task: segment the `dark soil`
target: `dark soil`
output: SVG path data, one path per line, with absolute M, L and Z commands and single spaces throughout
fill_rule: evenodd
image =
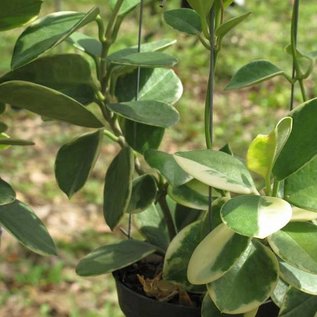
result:
M 134 291 L 144 296 L 149 297 L 145 293 L 141 284 L 138 279 L 137 274 L 141 275 L 145 278 L 152 279 L 161 273 L 163 268 L 163 257 L 156 255 L 150 256 L 145 259 L 131 265 L 116 272 L 116 274 L 119 278 L 121 282 Z M 190 297 L 194 307 L 200 307 L 202 303 L 202 294 L 187 293 Z M 178 296 L 174 296 L 169 302 L 170 303 L 179 304 Z

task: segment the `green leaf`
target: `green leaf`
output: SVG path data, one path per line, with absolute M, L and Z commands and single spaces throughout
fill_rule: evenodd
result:
M 317 97 L 295 108 L 290 114 L 293 119 L 293 129 L 286 143 L 277 159 L 273 168 L 273 173 L 278 180 L 282 180 L 299 170 L 301 168 L 315 157 L 317 153 L 317 144 L 315 141 L 317 138 Z
M 301 270 L 290 265 L 285 262 L 280 262 L 280 270 L 282 279 L 288 283 L 288 284 L 297 289 L 302 291 L 303 292 L 314 295 L 317 295 L 317 276 L 316 274 L 312 274 Z
M 95 20 L 95 19 L 99 13 L 99 9 L 93 7 L 87 14 L 75 12 L 60 12 L 51 14 L 38 20 L 31 25 L 21 34 L 16 43 L 13 54 L 11 64 L 13 69 L 20 67 L 32 61 L 48 50 L 58 45 L 78 29 Z
M 255 187 L 254 183 L 250 174 L 244 165 L 236 158 L 226 153 L 212 150 L 194 150 L 196 151 L 184 152 L 179 152 L 174 155 L 175 160 L 184 171 L 206 185 L 219 189 L 243 194 L 258 193 Z
M 190 208 L 180 204 L 176 204 L 175 208 L 171 211 L 173 216 L 175 225 L 177 232 L 178 232 L 187 226 L 191 224 L 199 219 L 201 219 L 202 214 L 201 210 Z M 214 212 L 214 208 L 213 206 L 213 210 Z M 207 221 L 203 222 L 206 223 L 206 222 Z
M 202 317 L 232 317 L 232 315 L 228 314 L 224 314 L 220 312 L 210 298 L 210 297 L 207 292 L 207 294 L 204 297 L 202 305 Z M 253 311 L 242 314 L 234 315 L 237 317 L 255 317 L 257 313 L 258 309 L 253 310 Z
M 115 64 L 125 65 L 139 67 L 147 67 L 151 68 L 160 67 L 172 67 L 176 65 L 178 61 L 177 59 L 165 53 L 159 52 L 142 52 L 138 53 L 134 53 L 123 56 L 111 56 L 111 62 Z
M 156 127 L 144 124 L 139 123 L 126 119 L 122 123 L 123 129 L 123 133 L 128 144 L 135 150 L 142 154 L 143 154 L 148 150 L 153 149 L 157 149 L 160 145 L 164 135 L 165 129 L 160 127 Z
M 272 132 L 267 135 L 258 135 L 252 142 L 249 147 L 247 155 L 247 164 L 249 169 L 257 173 L 262 176 L 266 179 L 271 176 L 272 169 L 274 164 L 276 160 L 287 140 L 291 132 L 292 128 L 292 118 L 286 117 L 281 119 Z
M 83 187 L 86 182 L 98 156 L 103 134 L 102 130 L 99 131 L 83 135 L 64 145 L 61 148 L 58 152 L 55 163 L 55 175 L 60 188 L 69 198 Z
M 237 314 L 245 313 L 253 310 L 266 301 L 275 288 L 278 278 L 278 263 L 276 258 L 272 252 L 260 242 L 254 240 L 235 263 L 231 269 L 222 277 L 207 285 L 209 295 L 220 311 L 224 313 Z
M 202 17 L 207 17 L 211 9 L 214 2 L 214 0 L 187 0 L 187 1 L 194 10 Z
M 163 250 L 166 250 L 170 242 L 169 236 L 166 224 L 165 219 L 161 211 L 153 204 L 150 207 L 141 213 L 135 214 L 133 218 L 135 222 L 136 226 L 141 234 L 145 237 L 148 242 L 154 245 Z
M 291 220 L 292 214 L 292 208 L 290 204 L 283 200 L 275 197 L 256 196 L 247 195 L 249 196 L 237 196 L 227 201 L 223 206 L 221 210 L 221 216 L 224 223 L 236 232 L 242 235 L 263 239 L 283 228 Z
M 3 205 L 9 204 L 15 201 L 16 197 L 16 194 L 11 185 L 6 182 L 2 179 L 0 177 L 0 206 Z
M 0 83 L 13 80 L 28 81 L 57 90 L 64 94 L 69 96 L 84 104 L 92 103 L 95 99 L 95 90 L 89 64 L 84 58 L 76 54 L 64 54 L 62 55 L 46 56 L 38 59 L 28 64 L 6 74 L 0 78 Z
M 179 115 L 176 109 L 171 106 L 164 103 L 155 101 L 147 100 L 141 101 L 136 101 L 113 104 L 107 105 L 110 110 L 118 114 L 123 117 L 133 121 L 153 126 L 165 128 L 169 127 L 177 123 L 179 119 Z
M 6 30 L 21 26 L 35 19 L 39 13 L 43 0 L 23 0 L 23 5 L 21 0 L 1 0 L 0 5 L 0 31 Z
M 104 196 L 104 203 L 103 207 L 105 220 L 106 222 L 112 230 L 117 226 L 128 207 L 132 191 L 132 178 L 134 170 L 134 160 L 133 151 L 128 147 L 124 147 L 118 154 L 111 163 L 107 171 L 105 179 Z
M 69 42 L 75 47 L 80 50 L 87 53 L 89 55 L 95 57 L 99 57 L 101 56 L 102 48 L 102 44 L 96 39 L 85 34 L 78 32 L 74 32 L 69 36 L 68 41 Z
M 103 124 L 88 110 L 75 100 L 55 90 L 33 83 L 22 81 L 11 81 L 0 84 L 0 102 L 8 103 L 17 107 L 23 108 L 43 116 L 53 119 L 63 121 L 84 127 L 99 128 L 103 127 Z
M 139 4 L 141 0 L 124 0 L 122 6 L 120 7 L 119 16 L 121 16 L 125 15 L 135 8 Z M 109 1 L 112 8 L 112 9 L 114 8 L 117 1 L 118 0 L 111 0 Z
M 280 312 L 279 317 L 315 317 L 317 309 L 317 297 L 303 293 L 291 287 L 286 294 Z
M 252 12 L 248 12 L 244 14 L 237 17 L 232 18 L 228 20 L 219 26 L 216 31 L 216 35 L 221 39 L 225 37 L 224 36 L 238 25 L 243 22 L 246 18 L 248 18 L 251 13 Z
M 164 13 L 164 18 L 167 24 L 171 26 L 173 28 L 177 30 L 188 34 L 195 35 L 200 34 L 202 31 L 201 21 L 200 17 L 194 10 L 188 9 L 176 9 L 172 10 L 166 11 Z
M 156 251 L 155 247 L 147 243 L 141 241 L 129 239 L 112 244 L 101 247 L 93 251 L 82 259 L 80 261 L 76 268 L 76 273 L 81 276 L 90 276 L 99 275 L 103 274 L 110 273 L 134 263 L 148 256 Z
M 299 222 L 291 222 L 286 227 L 270 236 L 268 240 L 271 247 L 279 257 L 289 264 L 299 269 L 313 274 L 317 274 L 317 226 L 311 223 Z
M 272 301 L 279 307 L 281 307 L 285 296 L 289 288 L 289 285 L 281 279 L 279 277 L 278 282 L 271 296 Z
M 312 210 L 317 212 L 317 185 L 315 180 L 317 176 L 317 158 L 315 158 L 298 171 L 291 175 L 286 179 L 284 187 L 284 191 L 285 199 L 289 202 L 301 208 Z
M 261 82 L 277 76 L 284 75 L 284 71 L 279 68 L 270 62 L 263 60 L 260 60 L 249 63 L 238 70 L 229 83 L 226 87 L 226 89 L 238 89 L 250 86 L 257 84 Z
M 23 203 L 17 200 L 13 203 L 5 205 L 0 206 L 0 224 L 17 239 L 21 243 L 26 247 L 35 252 L 42 255 L 56 255 L 56 248 L 54 242 L 41 221 L 29 207 Z
M 173 70 L 161 68 L 157 68 L 153 69 L 141 69 L 140 74 L 140 89 L 138 95 L 138 100 L 155 100 L 166 104 L 173 105 L 181 98 L 183 91 L 182 83 Z M 137 77 L 137 69 L 135 71 L 120 77 L 116 84 L 116 90 L 115 94 L 119 102 L 127 102 L 135 100 L 135 96 Z
M 194 179 L 190 181 L 185 184 L 175 187 L 169 186 L 168 191 L 169 196 L 178 203 L 187 207 L 197 209 L 203 210 L 207 210 L 209 205 L 209 187 L 206 185 Z
M 157 169 L 167 180 L 172 186 L 179 186 L 191 180 L 192 178 L 191 176 L 183 171 L 176 162 L 174 156 L 170 154 L 161 151 L 151 150 L 147 150 L 144 156 L 147 163 L 153 168 Z
M 225 274 L 235 263 L 250 245 L 250 239 L 246 237 L 237 234 L 225 225 L 221 224 L 204 238 L 197 247 L 191 257 L 188 266 L 188 278 L 191 284 L 206 284 L 216 280 Z
M 293 206 L 292 220 L 290 221 L 305 221 L 303 222 L 311 221 L 317 219 L 317 212 L 315 212 L 308 210 L 303 209 Z
M 145 174 L 133 180 L 132 187 L 132 191 L 130 200 L 127 212 L 136 213 L 140 212 L 150 207 L 151 204 L 155 202 L 157 191 L 157 186 L 154 177 L 148 174 Z
M 163 278 L 170 281 L 173 281 L 180 284 L 184 287 L 189 290 L 193 289 L 193 285 L 188 281 L 187 276 L 187 269 L 188 265 L 191 255 L 197 246 L 206 235 L 206 234 L 202 229 L 202 223 L 200 220 L 189 225 L 180 231 L 176 236 L 171 242 L 168 247 L 165 257 L 163 268 Z

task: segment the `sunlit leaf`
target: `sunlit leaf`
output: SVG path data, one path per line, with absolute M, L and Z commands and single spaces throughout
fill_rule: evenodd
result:
M 17 40 L 12 57 L 11 65 L 13 69 L 20 67 L 32 61 L 45 52 L 59 44 L 80 28 L 95 20 L 95 19 L 99 13 L 99 9 L 93 7 L 87 14 L 75 12 L 61 12 L 53 13 L 36 21 L 23 32 Z

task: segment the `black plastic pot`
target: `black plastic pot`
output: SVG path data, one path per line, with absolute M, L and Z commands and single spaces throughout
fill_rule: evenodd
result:
M 163 302 L 158 301 L 142 295 L 132 290 L 122 283 L 118 277 L 118 274 L 114 273 L 114 277 L 116 282 L 118 299 L 120 307 L 122 311 L 126 317 L 201 317 L 200 308 L 196 307 L 191 307 L 180 305 Z
M 199 307 L 190 307 L 158 301 L 142 295 L 129 288 L 124 284 L 121 281 L 117 272 L 116 271 L 113 275 L 115 279 L 119 304 L 122 311 L 126 317 L 201 317 L 201 312 Z M 277 317 L 280 309 L 272 302 L 270 301 L 260 306 L 256 317 Z

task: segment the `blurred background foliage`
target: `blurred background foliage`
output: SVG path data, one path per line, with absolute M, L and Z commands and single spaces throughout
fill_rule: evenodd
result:
M 117 309 L 114 283 L 109 276 L 85 279 L 76 276 L 74 269 L 78 259 L 90 250 L 110 241 L 109 230 L 102 222 L 102 185 L 108 157 L 117 149 L 113 144 L 106 144 L 86 187 L 69 202 L 58 189 L 53 174 L 55 153 L 62 144 L 82 132 L 81 128 L 51 122 L 43 123 L 41 119 L 25 111 L 8 110 L 5 115 L 12 136 L 33 139 L 37 144 L 33 147 L 8 149 L 1 154 L 1 176 L 11 182 L 18 192 L 19 197 L 30 204 L 47 225 L 51 233 L 57 241 L 60 252 L 57 258 L 44 258 L 33 254 L 16 244 L 7 234 L 3 235 L 0 258 L 0 317 L 56 316 L 61 317 L 97 317 L 101 316 L 122 317 L 122 313 Z M 265 133 L 271 130 L 275 121 L 287 112 L 290 94 L 289 85 L 280 77 L 252 88 L 237 91 L 224 91 L 225 86 L 234 72 L 247 62 L 257 59 L 269 59 L 290 74 L 291 70 L 291 60 L 284 50 L 289 42 L 291 7 L 291 1 L 261 0 L 246 0 L 246 7 L 233 7 L 227 12 L 228 17 L 251 10 L 252 14 L 237 30 L 230 33 L 226 39 L 219 59 L 216 81 L 215 112 L 215 148 L 230 142 L 233 151 L 243 159 L 249 142 L 259 133 Z M 181 114 L 181 122 L 166 134 L 162 148 L 171 152 L 182 149 L 204 147 L 203 126 L 203 112 L 208 70 L 208 57 L 201 45 L 191 38 L 172 31 L 162 20 L 162 10 L 159 5 L 160 1 L 154 1 L 152 5 L 146 6 L 143 35 L 145 41 L 162 38 L 177 38 L 177 44 L 168 51 L 179 59 L 179 64 L 174 68 L 184 84 L 184 94 L 177 106 Z M 306 0 L 302 5 L 300 14 L 299 47 L 302 51 L 309 52 L 317 51 L 317 3 L 313 0 Z M 8 71 L 15 40 L 23 28 L 1 33 L 0 50 L 0 75 Z M 137 13 L 132 13 L 124 23 L 114 50 L 136 44 Z M 103 17 L 107 20 L 108 2 L 103 0 L 61 0 L 62 10 L 87 11 L 94 5 L 100 6 Z M 56 10 L 56 1 L 46 0 L 43 5 L 42 16 Z M 309 97 L 317 96 L 316 74 L 308 82 Z M 61 52 L 74 52 L 73 47 L 64 44 L 54 49 Z M 96 36 L 96 27 L 92 24 L 83 30 L 89 35 Z M 166 6 L 170 9 L 178 6 L 180 1 L 166 0 Z

